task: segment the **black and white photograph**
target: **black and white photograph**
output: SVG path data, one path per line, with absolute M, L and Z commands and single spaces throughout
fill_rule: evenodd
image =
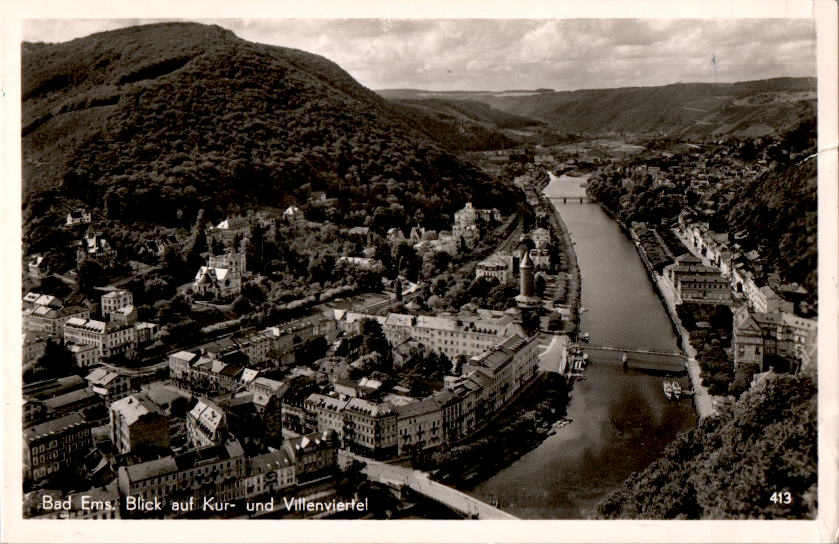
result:
M 20 161 L 8 164 L 5 516 L 18 517 L 17 543 L 30 526 L 61 532 L 61 520 L 82 521 L 85 532 L 109 531 L 112 540 L 216 542 L 181 528 L 226 519 L 244 542 L 255 527 L 283 532 L 283 521 L 306 533 L 326 524 L 393 520 L 385 525 L 391 540 L 430 541 L 404 520 L 435 520 L 480 540 L 566 540 L 569 535 L 542 533 L 527 538 L 529 521 L 591 521 L 591 527 L 611 527 L 596 541 L 628 538 L 615 522 L 761 522 L 764 540 L 832 541 L 836 537 L 836 134 L 825 133 L 822 31 L 813 3 L 767 3 L 773 9 L 654 17 L 653 13 L 605 11 L 567 18 L 560 13 L 483 13 L 478 3 L 461 3 L 458 15 L 381 12 L 113 18 L 87 11 L 20 17 L 15 30 L 20 88 L 4 85 L 3 98 L 20 104 L 19 117 L 6 116 Z M 154 539 L 120 530 L 126 520 L 183 531 Z M 757 538 L 737 525 L 718 538 L 741 541 Z M 708 535 L 684 528 L 681 541 L 709 541 Z M 514 535 L 475 521 L 508 521 Z

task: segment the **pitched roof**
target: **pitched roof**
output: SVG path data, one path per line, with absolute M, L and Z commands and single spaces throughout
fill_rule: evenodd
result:
M 23 434 L 25 441 L 30 441 L 35 439 L 60 433 L 71 428 L 88 425 L 90 424 L 85 422 L 79 413 L 73 413 L 66 416 L 35 425 L 24 429 Z
M 287 452 L 280 450 L 279 451 L 271 452 L 248 458 L 248 464 L 249 474 L 253 475 L 266 473 L 270 471 L 294 465 L 292 461 L 289 457 Z
M 93 392 L 86 389 L 78 389 L 73 391 L 49 398 L 42 401 L 48 408 L 55 410 L 70 405 L 87 400 L 98 399 L 98 396 Z
M 439 405 L 433 397 L 427 397 L 425 399 L 396 407 L 397 416 L 401 419 L 431 413 L 440 409 Z
M 386 402 L 377 404 L 369 401 L 358 398 L 353 398 L 346 404 L 345 410 L 360 413 L 373 417 L 381 417 L 394 414 L 395 410 L 391 404 Z
M 118 468 L 120 472 L 124 472 L 128 477 L 129 481 L 134 482 L 145 480 L 167 474 L 170 474 L 178 471 L 178 466 L 174 457 L 170 455 L 162 458 L 122 467 Z
M 160 414 L 159 407 L 143 395 L 130 395 L 111 404 L 111 410 L 120 413 L 127 425 L 131 425 L 141 418 L 149 414 Z
M 224 422 L 224 411 L 216 404 L 206 399 L 200 399 L 189 413 L 190 416 L 204 424 L 210 431 L 214 431 Z

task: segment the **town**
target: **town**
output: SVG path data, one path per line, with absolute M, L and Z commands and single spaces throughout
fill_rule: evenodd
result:
M 180 315 L 158 311 L 163 323 L 140 321 L 133 291 L 115 286 L 99 288 L 99 300 L 52 294 L 69 292 L 73 274 L 45 274 L 40 256 L 32 257 L 27 273 L 34 288 L 23 297 L 24 367 L 33 372 L 24 387 L 25 478 L 30 489 L 60 489 L 115 505 L 121 498 L 162 499 L 175 504 L 212 497 L 233 502 L 311 486 L 317 493 L 340 472 L 339 453 L 347 459 L 403 459 L 459 442 L 501 412 L 538 374 L 540 340 L 574 327 L 571 305 L 565 303 L 569 273 L 563 273 L 555 226 L 547 218 L 548 203 L 527 183 L 540 225 L 526 230 L 522 217 L 502 217 L 498 210 L 475 209 L 470 202 L 454 215 L 451 232 L 434 233 L 417 226 L 409 234 L 390 227 L 378 242 L 427 265 L 460 257 L 465 266 L 447 275 L 431 267 L 432 276 L 420 285 L 401 275 L 387 281 L 372 241 L 379 236 L 369 228 L 355 227 L 344 235 L 362 252 L 338 257 L 350 277 L 371 271 L 382 281 L 379 291 L 363 291 L 369 284 L 321 291 L 285 305 L 308 315 L 258 330 L 242 326 L 243 314 L 230 326 L 204 327 L 206 342 L 159 354 L 180 340 L 166 332 Z M 205 229 L 210 252 L 189 283 L 174 296 L 183 309 L 222 306 L 265 279 L 249 270 L 246 246 L 254 231 L 270 223 L 263 214 L 226 219 Z M 92 261 L 104 269 L 120 269 L 118 254 L 86 209 L 67 212 L 66 228 L 81 232 L 77 250 L 77 269 Z M 299 207 L 291 206 L 273 220 L 272 229 L 323 229 L 329 226 L 306 220 Z M 161 509 L 82 509 L 77 503 L 69 515 L 84 518 L 149 515 Z M 445 282 L 464 281 L 477 295 L 454 311 L 448 311 L 461 302 Z M 163 251 L 151 249 L 143 266 L 149 271 L 166 259 Z M 487 258 L 473 262 L 495 239 L 501 240 Z M 76 489 L 83 481 L 97 486 L 82 493 Z M 530 170 L 539 180 L 546 177 L 531 165 Z M 314 195 L 315 202 L 330 202 L 324 195 Z M 166 515 L 189 514 L 167 509 Z M 40 379 L 52 373 L 69 375 Z M 540 320 L 547 332 L 540 337 Z
M 541 192 L 551 172 L 589 167 L 595 176 L 625 172 L 624 184 L 686 185 L 688 199 L 708 193 L 708 177 L 719 176 L 718 193 L 728 171 L 701 162 L 687 178 L 676 167 L 674 179 L 655 167 L 623 167 L 625 156 L 592 158 L 557 148 L 532 154 L 530 161 L 508 161 L 515 166 L 511 183 L 525 193 L 531 217 L 502 216 L 497 209 L 477 209 L 470 203 L 454 214 L 450 231 L 433 232 L 417 224 L 409 234 L 391 226 L 379 234 L 366 226 L 345 231 L 344 253 L 332 261 L 358 283 L 306 292 L 283 307 L 299 317 L 262 328 L 249 326 L 248 313 L 200 328 L 200 342 L 186 346 L 189 336 L 171 334 L 183 312 L 227 307 L 261 309 L 257 298 L 242 295 L 265 288 L 268 274 L 252 272 L 248 257 L 254 235 L 270 240 L 275 232 L 319 232 L 331 226 L 307 219 L 300 207 L 291 205 L 280 214 L 261 213 L 227 218 L 197 234 L 207 240 L 206 260 L 169 301 L 151 301 L 148 288 L 143 295 L 147 307 L 139 312 L 132 291 L 115 285 L 99 288 L 100 299 L 80 298 L 71 274 L 47 274 L 41 256 L 32 256 L 27 272 L 32 289 L 23 297 L 24 365 L 32 373 L 24 387 L 25 478 L 31 495 L 40 489 L 58 503 L 65 494 L 97 498 L 101 505 L 124 504 L 127 497 L 178 504 L 212 499 L 231 502 L 224 515 L 241 514 L 246 501 L 306 491 L 319 498 L 340 494 L 339 475 L 361 463 L 413 460 L 465 440 L 499 414 L 545 371 L 569 374 L 570 346 L 579 343 L 579 272 L 561 219 Z M 683 338 L 698 413 L 705 418 L 733 400 L 734 387 L 748 388 L 770 372 L 797 372 L 811 367 L 815 359 L 816 323 L 807 292 L 799 285 L 785 285 L 768 269 L 758 281 L 759 252 L 743 253 L 738 242 L 710 229 L 714 211 L 685 205 L 671 224 L 632 223 L 629 231 Z M 79 233 L 77 269 L 92 261 L 104 269 L 127 270 L 130 279 L 166 265 L 167 246 L 178 243 L 174 235 L 140 247 L 145 260 L 120 267 L 120 256 L 88 210 L 68 211 L 65 228 Z M 83 508 L 78 501 L 66 510 L 39 511 L 35 500 L 32 516 L 95 518 L 192 515 L 193 509 Z M 389 254 L 397 256 L 396 275 L 390 279 L 381 258 Z M 329 196 L 315 193 L 307 204 L 317 209 L 330 204 Z M 140 320 L 138 315 L 150 315 L 156 307 L 158 322 Z M 730 309 L 728 318 L 716 319 L 719 307 Z
M 777 61 L 814 43 L 807 21 L 779 21 L 776 33 L 735 21 L 711 21 L 692 33 L 667 20 L 321 20 L 319 46 L 302 39 L 295 22 L 279 18 L 264 27 L 237 20 L 214 24 L 184 22 L 116 23 L 111 27 L 66 24 L 73 37 L 55 36 L 51 23 L 30 23 L 22 49 L 22 147 L 21 364 L 23 518 L 31 519 L 363 519 L 811 519 L 819 514 L 817 392 L 819 305 L 816 81 L 809 63 Z M 463 44 L 481 31 L 500 44 L 489 69 L 464 52 L 460 68 L 427 62 L 353 61 L 344 54 L 379 33 L 394 58 L 414 56 L 417 36 L 432 45 L 454 29 Z M 754 73 L 696 55 L 714 35 L 762 55 Z M 657 55 L 661 40 L 650 36 L 687 36 L 665 75 L 630 74 L 623 67 Z M 533 43 L 576 34 L 573 70 L 544 57 Z M 626 53 L 638 37 L 645 54 Z M 348 43 L 324 52 L 337 35 Z M 576 73 L 587 57 L 597 66 Z M 592 50 L 593 33 L 607 44 Z

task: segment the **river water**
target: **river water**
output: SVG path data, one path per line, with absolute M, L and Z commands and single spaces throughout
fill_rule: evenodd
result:
M 617 487 L 630 474 L 649 465 L 677 433 L 695 426 L 696 416 L 690 400 L 667 401 L 662 392 L 662 377 L 633 370 L 625 370 L 613 361 L 598 360 L 594 356 L 585 371 L 586 379 L 574 384 L 567 412 L 572 422 L 561 428 L 539 446 L 469 492 L 487 501 L 498 499 L 502 508 L 524 519 L 579 519 L 589 517 L 600 499 Z M 590 332 L 591 344 L 668 351 L 677 351 L 676 337 L 666 312 L 658 298 L 633 245 L 623 234 L 617 225 L 596 203 L 564 203 L 555 196 L 584 195 L 583 178 L 553 176 L 545 190 L 562 217 L 574 241 L 582 279 L 582 306 L 587 309 L 581 320 L 581 331 Z

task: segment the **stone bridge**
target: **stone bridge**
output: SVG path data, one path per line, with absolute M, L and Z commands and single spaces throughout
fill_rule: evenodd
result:
M 367 460 L 367 466 L 362 470 L 370 479 L 395 488 L 408 487 L 417 493 L 436 501 L 467 517 L 485 520 L 516 520 L 520 518 L 492 506 L 470 495 L 430 479 L 428 473 L 399 466 L 376 462 Z

